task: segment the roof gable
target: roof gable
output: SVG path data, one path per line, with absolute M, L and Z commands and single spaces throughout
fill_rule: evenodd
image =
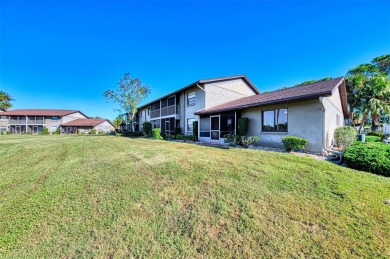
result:
M 139 107 L 139 109 L 140 109 L 149 105 L 157 101 L 171 96 L 177 94 L 190 88 L 195 87 L 199 84 L 202 85 L 206 83 L 208 83 L 224 81 L 236 79 L 240 79 L 244 80 L 253 91 L 257 94 L 261 93 L 245 75 L 236 75 L 234 76 L 220 77 L 216 78 L 206 79 L 199 80 L 192 83 L 173 92 L 172 92 L 152 101 L 145 104 Z
M 112 125 L 115 126 L 107 119 L 77 119 L 63 124 L 60 126 L 79 126 L 90 127 L 94 127 L 102 123 L 107 121 L 108 122 Z

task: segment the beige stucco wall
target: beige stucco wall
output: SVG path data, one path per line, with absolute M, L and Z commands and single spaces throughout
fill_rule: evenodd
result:
M 113 131 L 115 130 L 114 126 L 112 126 L 109 122 L 105 121 L 94 127 L 97 131 L 101 131 L 108 132 Z
M 187 90 L 182 94 L 183 98 L 183 103 L 181 99 L 181 108 L 180 106 L 181 112 L 182 112 L 180 117 L 181 121 L 181 124 L 182 132 L 187 135 L 191 135 L 194 133 L 192 132 L 187 131 L 187 120 L 190 119 L 194 119 L 198 121 L 199 121 L 199 116 L 194 114 L 196 112 L 201 109 L 204 109 L 205 105 L 205 92 L 201 89 L 198 87 L 194 87 Z M 195 91 L 195 105 L 191 106 L 187 106 L 187 94 Z
M 62 123 L 64 124 L 71 121 L 82 118 L 88 118 L 79 112 L 75 112 L 77 113 L 70 114 L 62 117 Z
M 318 99 L 315 99 L 306 101 L 295 102 L 278 105 L 274 105 L 251 108 L 242 111 L 241 117 L 249 118 L 249 127 L 248 136 L 259 136 L 260 140 L 257 144 L 268 146 L 282 147 L 281 141 L 284 136 L 296 136 L 304 138 L 308 140 L 307 149 L 308 151 L 320 153 L 322 152 L 322 136 L 323 114 L 322 107 Z M 278 133 L 262 132 L 261 127 L 262 111 L 269 110 L 279 109 L 282 108 L 288 108 L 288 132 Z
M 211 83 L 205 83 L 204 88 L 206 93 L 205 98 L 205 108 L 215 107 L 215 106 L 231 101 L 256 94 L 244 80 L 240 79 L 236 79 L 232 80 L 229 80 Z
M 340 97 L 339 90 L 337 89 L 332 96 L 323 98 L 323 104 L 325 108 L 325 141 L 326 147 L 330 147 L 334 138 L 334 131 L 337 127 L 344 126 L 344 118 L 342 110 L 341 98 Z M 339 118 L 339 123 L 337 123 L 337 118 Z
M 51 118 L 52 117 L 45 117 L 44 124 L 45 127 L 48 128 L 49 132 L 51 132 L 55 130 L 53 129 L 52 131 L 51 127 L 58 127 L 62 124 L 64 124 L 71 121 L 82 118 L 88 118 L 79 112 L 76 112 L 62 117 L 60 118 L 56 121 L 52 121 Z

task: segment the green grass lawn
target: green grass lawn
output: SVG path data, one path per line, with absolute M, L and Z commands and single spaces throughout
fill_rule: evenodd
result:
M 390 179 L 341 167 L 333 164 L 290 154 L 238 149 L 221 149 L 191 144 L 107 136 L 7 136 L 0 136 L 0 257 L 224 257 L 385 257 L 390 257 L 390 206 L 384 203 L 390 196 Z

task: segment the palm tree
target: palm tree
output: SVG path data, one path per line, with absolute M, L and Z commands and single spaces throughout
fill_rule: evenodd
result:
M 348 80 L 350 84 L 354 86 L 353 92 L 354 94 L 354 99 L 363 114 L 362 120 L 360 124 L 359 131 L 360 132 L 369 115 L 371 115 L 372 121 L 372 131 L 374 131 L 379 127 L 380 121 L 381 113 L 390 114 L 390 79 L 382 74 L 378 74 L 371 76 L 365 76 L 361 74 L 354 75 L 348 76 Z
M 0 109 L 5 110 L 6 110 L 12 107 L 11 101 L 14 101 L 14 99 L 7 93 L 3 91 L 0 91 Z

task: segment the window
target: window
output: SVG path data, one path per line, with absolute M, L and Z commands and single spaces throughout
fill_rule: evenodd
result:
M 6 119 L 6 116 L 0 116 L 0 120 L 3 121 L 7 120 Z
M 267 132 L 287 132 L 288 120 L 288 113 L 287 109 L 279 109 L 277 110 L 263 111 L 262 114 L 262 131 Z
M 0 126 L 0 132 L 6 133 L 5 132 L 7 131 L 7 127 L 6 126 L 2 126 L 1 128 Z
M 190 92 L 192 93 L 188 93 L 187 96 L 187 106 L 191 106 L 195 105 L 195 92 Z
M 196 120 L 194 119 L 187 119 L 187 131 L 192 132 L 193 130 L 193 122 Z
M 51 116 L 51 121 L 57 121 L 58 119 L 58 117 L 54 116 L 52 118 Z
M 150 108 L 148 108 L 147 113 L 148 116 L 150 116 Z

